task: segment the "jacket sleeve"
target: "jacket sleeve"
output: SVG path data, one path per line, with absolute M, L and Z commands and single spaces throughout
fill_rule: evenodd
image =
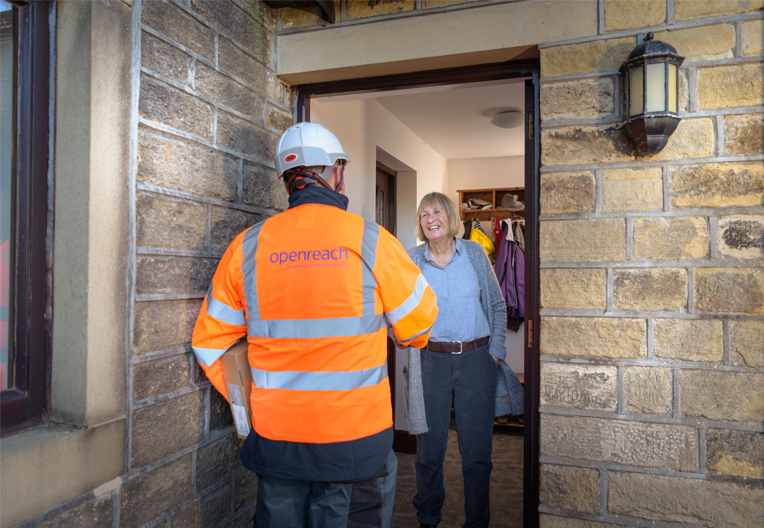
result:
M 478 274 L 478 279 L 481 286 L 481 296 L 486 296 L 488 310 L 492 311 L 492 317 L 486 316 L 491 323 L 491 332 L 489 353 L 494 357 L 500 359 L 505 359 L 506 355 L 505 341 L 507 318 L 505 304 L 498 281 L 485 252 L 476 250 L 472 253 L 478 261 L 475 267 Z
M 438 313 L 437 302 L 434 292 L 419 269 L 412 261 L 397 239 L 380 226 L 374 270 L 385 316 L 392 326 L 393 332 L 398 342 L 406 346 L 422 348 L 427 344 L 430 332 Z
M 242 232 L 231 244 L 220 261 L 207 294 L 205 297 L 193 331 L 192 340 L 192 348 L 198 362 L 215 388 L 228 400 L 228 396 L 221 368 L 220 357 L 234 344 L 247 333 L 244 300 L 239 290 L 241 270 L 240 261 Z

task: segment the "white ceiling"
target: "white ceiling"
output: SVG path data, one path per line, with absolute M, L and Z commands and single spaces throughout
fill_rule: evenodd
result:
M 525 87 L 524 79 L 507 80 L 421 88 L 364 94 L 351 94 L 319 99 L 329 101 L 374 98 L 433 149 L 448 160 L 455 159 L 489 158 L 508 156 L 522 156 L 524 152 L 524 126 L 513 129 L 502 129 L 490 124 L 491 118 L 501 111 L 512 110 L 524 111 Z

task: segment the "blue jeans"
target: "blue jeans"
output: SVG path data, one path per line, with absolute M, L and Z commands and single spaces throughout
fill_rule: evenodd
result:
M 395 484 L 397 473 L 397 458 L 391 449 L 385 466 L 378 473 L 363 481 L 345 482 L 328 482 L 286 479 L 258 475 L 256 518 L 255 527 L 260 528 L 327 528 L 331 527 L 366 528 L 388 527 L 391 520 L 395 494 Z
M 422 349 L 421 354 L 423 391 L 428 432 L 417 436 L 417 457 L 415 463 L 417 482 L 417 493 L 413 501 L 417 511 L 417 518 L 420 523 L 437 525 L 441 520 L 441 511 L 445 498 L 443 467 L 447 445 L 452 402 L 455 412 L 459 449 L 461 455 L 464 490 L 466 527 L 487 527 L 490 519 L 489 502 L 493 424 L 498 367 L 486 346 L 455 355 Z

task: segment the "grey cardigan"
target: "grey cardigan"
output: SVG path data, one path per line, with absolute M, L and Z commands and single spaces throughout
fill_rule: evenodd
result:
M 506 306 L 497 280 L 484 249 L 478 243 L 467 240 L 462 240 L 471 263 L 475 270 L 480 287 L 480 300 L 482 309 L 488 321 L 491 332 L 489 343 L 489 353 L 494 357 L 499 359 L 500 374 L 497 381 L 497 389 L 495 417 L 510 414 L 523 414 L 523 388 L 518 379 L 503 359 L 506 357 L 505 339 L 506 327 Z M 407 371 L 407 396 L 406 401 L 409 420 L 409 431 L 412 435 L 428 432 L 423 397 L 420 349 L 409 348 L 409 362 Z M 410 257 L 419 268 L 423 271 L 425 263 L 424 253 L 425 245 L 421 245 L 407 251 Z

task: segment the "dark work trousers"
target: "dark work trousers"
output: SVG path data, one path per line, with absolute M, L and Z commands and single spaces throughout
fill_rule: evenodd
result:
M 386 464 L 376 474 L 365 480 L 348 482 L 328 482 L 286 479 L 258 475 L 257 502 L 255 528 L 385 528 L 389 527 L 393 509 L 397 471 L 397 458 L 391 449 Z
M 452 400 L 455 413 L 459 449 L 461 454 L 464 489 L 466 527 L 487 527 L 490 519 L 489 502 L 493 424 L 498 367 L 487 346 L 455 355 L 423 349 L 421 353 L 422 377 L 425 409 L 428 432 L 417 436 L 417 457 L 415 463 L 417 482 L 417 493 L 413 501 L 417 511 L 417 518 L 420 523 L 437 525 L 441 520 L 441 511 L 445 498 L 443 465 L 447 446 Z

